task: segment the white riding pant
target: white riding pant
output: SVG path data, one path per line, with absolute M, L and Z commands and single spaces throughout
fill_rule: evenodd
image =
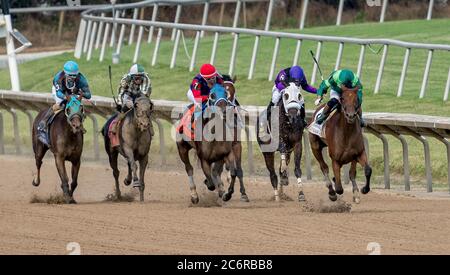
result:
M 338 100 L 340 103 L 340 94 L 334 90 L 332 89 L 331 88 L 330 95 L 330 99 L 334 98 Z
M 275 105 L 277 105 L 281 97 L 281 91 L 278 90 L 276 86 L 277 85 L 274 85 L 272 91 L 272 103 Z
M 64 99 L 59 98 L 56 93 L 56 88 L 54 85 L 52 88 L 52 96 L 54 99 L 56 104 L 60 105 L 63 100 Z

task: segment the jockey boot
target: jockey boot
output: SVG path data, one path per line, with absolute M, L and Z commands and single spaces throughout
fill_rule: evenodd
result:
M 367 124 L 363 118 L 362 115 L 362 110 L 360 107 L 358 111 L 358 116 L 360 121 L 360 125 L 362 129 L 363 128 L 367 126 Z
M 317 124 L 321 125 L 328 117 L 330 113 L 331 109 L 331 108 L 328 104 L 326 105 L 325 106 L 323 111 L 316 120 Z
M 54 114 L 54 110 L 53 106 L 49 108 L 42 119 L 41 120 L 38 125 L 37 130 L 41 132 L 45 132 L 46 133 L 48 129 L 48 121 L 53 114 Z
M 111 131 L 113 134 L 117 134 L 119 131 L 119 127 L 121 120 L 123 120 L 125 118 L 126 114 L 125 112 L 120 112 L 117 116 L 116 120 L 117 120 L 116 124 L 114 126 L 111 130 Z

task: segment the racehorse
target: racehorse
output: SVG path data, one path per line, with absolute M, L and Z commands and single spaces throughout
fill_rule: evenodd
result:
M 151 121 L 151 114 L 153 105 L 149 98 L 145 96 L 141 96 L 135 100 L 134 107 L 127 112 L 124 119 L 116 123 L 120 123 L 118 132 L 119 146 L 113 146 L 109 132 L 112 122 L 116 120 L 117 114 L 113 115 L 104 125 L 102 131 L 106 153 L 108 154 L 110 165 L 113 171 L 113 175 L 115 180 L 115 187 L 116 197 L 120 200 L 121 194 L 119 184 L 119 178 L 120 172 L 118 168 L 118 158 L 119 152 L 127 160 L 128 168 L 128 174 L 124 181 L 127 186 L 133 183 L 133 187 L 139 188 L 140 196 L 140 201 L 144 201 L 145 179 L 145 172 L 148 162 L 148 155 L 152 139 L 149 129 Z M 135 161 L 139 162 L 139 177 L 138 174 L 138 167 Z
M 235 129 L 233 134 L 234 138 L 232 145 L 233 151 L 235 157 L 236 169 L 236 174 L 239 179 L 240 187 L 241 198 L 240 200 L 244 202 L 249 202 L 249 198 L 246 192 L 243 180 L 243 172 L 241 164 L 242 156 L 242 145 L 240 139 L 238 139 L 240 128 L 238 124 L 240 120 L 240 116 L 239 118 L 237 113 L 234 116 Z M 227 97 L 229 102 L 234 105 L 235 111 L 239 112 L 240 105 L 236 98 L 236 89 L 235 87 L 236 77 L 232 78 L 227 75 L 222 75 L 224 81 L 223 85 L 227 93 Z M 227 174 L 227 180 L 229 184 L 228 190 L 223 196 L 223 200 L 226 201 L 230 200 L 234 191 L 234 181 L 232 184 L 230 170 L 229 166 L 226 166 Z M 218 175 L 220 178 L 221 174 Z
M 177 147 L 179 155 L 184 165 L 189 178 L 189 183 L 191 195 L 191 202 L 196 205 L 199 201 L 193 176 L 193 168 L 189 159 L 189 151 L 194 148 L 199 159 L 205 178 L 204 183 L 210 191 L 214 191 L 218 187 L 219 197 L 223 198 L 224 193 L 223 184 L 220 178 L 220 174 L 222 171 L 224 162 L 229 166 L 231 177 L 231 184 L 234 184 L 237 174 L 235 157 L 233 151 L 233 141 L 217 134 L 218 130 L 216 128 L 213 138 L 205 138 L 203 134 L 204 129 L 211 123 L 215 121 L 220 121 L 216 127 L 221 125 L 223 130 L 233 129 L 235 125 L 231 126 L 227 122 L 225 113 L 230 105 L 225 89 L 220 84 L 216 84 L 211 90 L 204 113 L 201 117 L 194 119 L 194 123 L 200 122 L 201 125 L 196 126 L 195 133 L 201 132 L 201 137 L 195 136 L 185 137 L 188 130 L 184 122 L 180 122 L 178 130 Z M 192 106 L 188 108 L 191 110 L 196 107 Z M 185 114 L 185 117 L 191 118 Z
M 344 191 L 342 186 L 340 170 L 343 165 L 351 162 L 350 174 L 349 174 L 353 187 L 353 200 L 356 204 L 360 202 L 359 191 L 356 181 L 356 166 L 358 161 L 363 166 L 366 179 L 366 184 L 361 191 L 364 195 L 370 191 L 370 181 L 372 170 L 369 164 L 365 150 L 362 131 L 358 117 L 358 111 L 361 106 L 358 101 L 357 94 L 359 87 L 352 89 L 342 87 L 343 92 L 341 96 L 339 104 L 334 115 L 330 115 L 324 127 L 325 138 L 322 138 L 317 135 L 310 133 L 309 137 L 312 151 L 319 164 L 329 190 L 329 197 L 331 201 L 337 201 L 337 194 L 342 195 Z M 324 147 L 328 147 L 329 155 L 332 161 L 334 176 L 335 190 L 329 177 L 329 169 L 323 158 L 322 151 Z M 315 112 L 313 119 L 317 117 L 318 113 L 325 105 L 321 105 Z
M 257 128 L 257 139 L 261 149 L 263 149 L 263 145 L 271 144 L 272 140 L 278 138 L 279 146 L 273 150 L 262 150 L 265 162 L 267 168 L 270 174 L 271 183 L 274 190 L 275 200 L 278 201 L 285 197 L 282 186 L 287 186 L 289 183 L 287 170 L 290 160 L 291 153 L 294 152 L 294 165 L 295 163 L 294 173 L 297 179 L 297 185 L 299 190 L 298 197 L 298 201 L 305 201 L 305 196 L 303 190 L 303 186 L 301 178 L 302 172 L 300 165 L 302 153 L 302 139 L 305 126 L 301 117 L 301 108 L 304 102 L 300 89 L 294 83 L 290 83 L 289 87 L 283 90 L 282 98 L 277 105 L 277 112 L 272 112 L 272 116 L 278 115 L 279 128 L 274 127 L 268 122 L 272 135 L 268 141 L 261 140 L 259 135 L 260 129 L 260 117 L 258 117 Z M 281 157 L 279 172 L 281 180 L 278 185 L 278 178 L 275 171 L 274 164 L 275 151 L 280 151 Z M 271 123 L 275 121 L 276 117 L 271 119 Z M 264 111 L 262 117 L 267 115 Z
M 80 167 L 83 147 L 83 139 L 84 129 L 82 125 L 84 118 L 84 111 L 81 102 L 81 96 L 71 95 L 70 100 L 66 105 L 64 111 L 57 112 L 50 120 L 50 124 L 48 127 L 48 136 L 51 143 L 48 145 L 42 142 L 38 137 L 38 126 L 48 110 L 43 110 L 39 112 L 33 123 L 32 138 L 32 143 L 37 169 L 37 173 L 32 182 L 33 186 L 39 186 L 41 181 L 40 176 L 40 171 L 46 152 L 50 149 L 54 156 L 58 173 L 62 183 L 61 187 L 63 191 L 64 199 L 66 203 L 76 203 L 73 197 L 74 192 L 78 184 L 78 175 Z M 68 183 L 69 181 L 65 166 L 65 161 L 69 161 L 73 164 L 71 172 L 72 180 L 70 187 Z

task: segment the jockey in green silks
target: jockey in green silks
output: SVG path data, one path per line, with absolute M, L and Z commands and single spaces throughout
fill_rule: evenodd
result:
M 336 105 L 340 103 L 340 99 L 343 91 L 342 91 L 341 87 L 344 86 L 350 89 L 352 89 L 359 86 L 359 89 L 357 93 L 358 101 L 360 107 L 362 104 L 362 95 L 363 87 L 360 81 L 358 76 L 350 70 L 344 69 L 342 70 L 338 70 L 331 73 L 328 79 L 323 80 L 317 92 L 318 97 L 315 102 L 316 106 L 320 104 L 324 96 L 328 91 L 331 87 L 330 99 L 327 103 L 322 113 L 318 118 L 316 122 L 319 124 L 321 124 L 326 120 L 330 113 Z M 362 109 L 361 106 L 358 110 L 358 115 L 361 123 L 361 127 L 365 127 L 365 123 L 362 118 Z

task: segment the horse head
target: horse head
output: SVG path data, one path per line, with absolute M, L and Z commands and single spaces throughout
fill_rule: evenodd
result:
M 302 106 L 304 102 L 304 99 L 301 92 L 299 87 L 297 87 L 294 83 L 290 83 L 288 87 L 283 90 L 282 101 L 282 103 L 284 107 L 284 111 L 287 116 L 288 116 L 290 124 L 291 123 L 292 123 L 300 118 L 300 111 Z M 281 112 L 283 111 L 282 109 Z
M 208 107 L 211 107 L 214 112 L 215 108 L 219 108 L 224 114 L 226 110 L 226 108 L 229 104 L 227 93 L 224 87 L 223 86 L 219 84 L 215 84 L 211 90 L 208 101 Z
M 82 125 L 85 117 L 84 112 L 84 108 L 81 102 L 76 95 L 72 95 L 69 101 L 66 105 L 65 109 L 65 113 L 67 120 L 69 124 L 72 128 L 73 133 L 75 134 L 79 132 L 83 129 Z
M 352 124 L 354 123 L 357 117 L 358 111 L 360 107 L 357 93 L 360 88 L 359 86 L 358 86 L 354 88 L 348 88 L 344 86 L 341 87 L 341 88 L 343 92 L 342 93 L 340 100 L 343 112 L 347 123 Z
M 149 126 L 150 126 L 151 120 L 152 104 L 149 98 L 145 96 L 140 96 L 142 97 L 137 98 L 134 105 L 134 117 L 138 127 L 142 132 L 148 130 Z

